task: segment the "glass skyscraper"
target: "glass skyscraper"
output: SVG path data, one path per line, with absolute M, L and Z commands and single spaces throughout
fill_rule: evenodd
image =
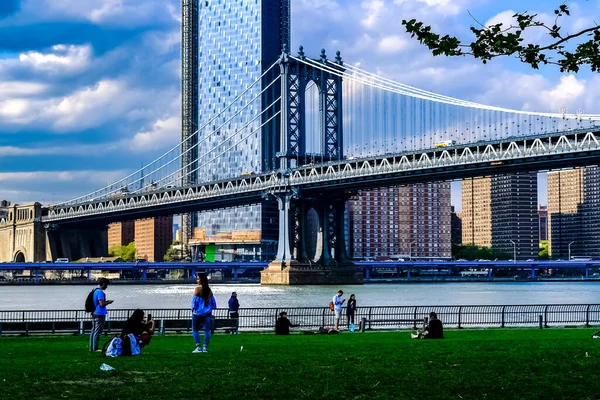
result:
M 270 103 L 267 93 L 252 102 L 273 77 L 268 76 L 246 93 L 229 108 L 226 107 L 263 74 L 279 58 L 284 46 L 290 49 L 290 0 L 206 0 L 202 1 L 184 0 L 184 4 L 192 2 L 197 11 L 197 36 L 189 35 L 198 40 L 197 60 L 189 60 L 188 66 L 197 67 L 198 136 L 194 141 L 199 143 L 197 157 L 188 175 L 198 182 L 219 180 L 249 173 L 259 173 L 263 168 L 263 136 L 277 134 L 272 129 L 262 128 L 260 114 Z M 236 241 L 256 243 L 258 237 L 264 253 L 264 242 L 275 241 L 277 228 L 276 216 L 269 212 L 272 208 L 264 204 L 200 213 L 194 217 L 195 235 L 191 242 L 213 243 L 231 246 Z M 274 77 L 280 72 L 276 67 Z M 273 86 L 279 91 L 279 83 Z

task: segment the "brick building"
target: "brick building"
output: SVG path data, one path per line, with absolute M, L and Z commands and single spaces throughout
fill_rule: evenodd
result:
M 150 262 L 157 261 L 163 261 L 165 253 L 173 242 L 173 217 L 160 217 L 137 220 L 135 222 L 135 235 L 134 240 L 138 259 L 143 258 Z

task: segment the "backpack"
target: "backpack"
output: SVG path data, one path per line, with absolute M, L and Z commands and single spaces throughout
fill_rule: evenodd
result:
M 335 307 L 334 308 L 334 304 L 332 300 L 329 304 L 329 309 L 332 311 L 334 311 Z
M 94 292 L 100 288 L 94 288 L 88 295 L 85 301 L 85 311 L 89 313 L 93 313 L 94 312 L 96 307 L 94 301 Z

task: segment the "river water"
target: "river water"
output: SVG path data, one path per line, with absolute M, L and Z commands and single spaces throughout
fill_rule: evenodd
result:
M 358 306 L 407 305 L 498 305 L 521 304 L 593 304 L 600 303 L 600 282 L 508 282 L 504 283 L 472 282 L 451 283 L 367 284 L 359 286 L 261 286 L 257 284 L 221 284 L 212 286 L 219 308 L 227 307 L 227 302 L 232 291 L 236 291 L 242 308 L 259 307 L 326 307 L 339 288 L 344 290 L 346 299 L 352 293 L 356 294 Z M 87 295 L 94 286 L 1 286 L 0 291 L 0 310 L 55 310 L 82 309 Z M 109 308 L 117 309 L 150 308 L 188 308 L 194 285 L 112 285 L 106 290 L 107 298 L 116 301 Z

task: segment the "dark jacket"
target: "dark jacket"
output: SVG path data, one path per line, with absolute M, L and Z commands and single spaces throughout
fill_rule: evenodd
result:
M 348 302 L 347 307 L 347 315 L 352 315 L 355 313 L 356 307 L 356 300 L 354 299 L 355 300 L 350 299 Z
M 443 331 L 443 325 L 440 319 L 435 318 L 437 319 L 431 319 L 428 324 L 427 333 L 424 337 L 426 339 L 440 339 L 444 338 Z
M 239 302 L 237 298 L 238 297 L 235 297 L 231 296 L 228 302 L 229 312 L 238 312 L 239 307 Z
M 275 333 L 278 335 L 289 335 L 289 328 L 292 327 L 298 327 L 298 325 L 292 324 L 291 323 L 287 317 L 279 317 L 277 321 L 276 322 Z

